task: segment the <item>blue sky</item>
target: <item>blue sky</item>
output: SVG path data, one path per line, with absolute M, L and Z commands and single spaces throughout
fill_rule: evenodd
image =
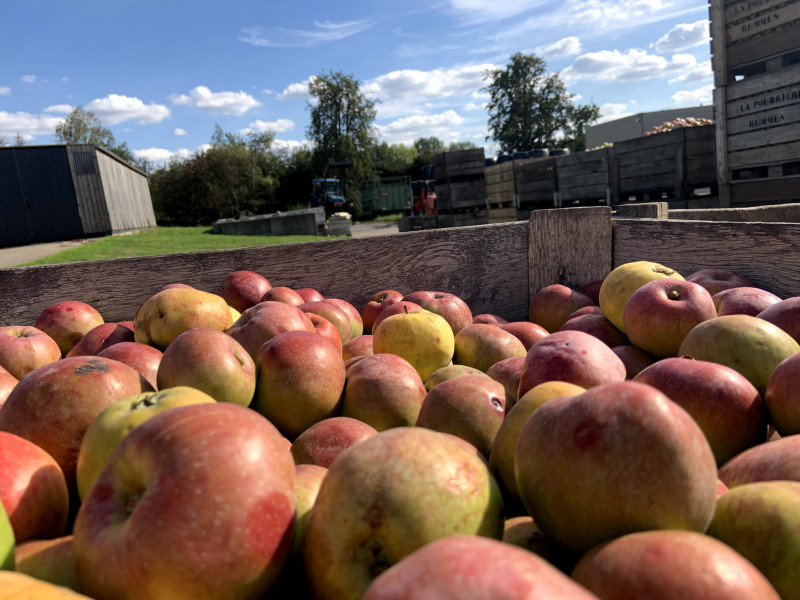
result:
M 491 156 L 493 145 L 486 141 L 485 69 L 505 66 L 513 52 L 537 53 L 559 74 L 578 103 L 596 103 L 605 121 L 634 113 L 712 103 L 707 2 L 695 0 L 467 0 L 380 2 L 209 0 L 4 0 L 0 60 L 0 137 L 10 144 L 19 133 L 28 145 L 56 143 L 53 129 L 75 105 L 92 111 L 134 154 L 157 162 L 189 155 L 209 142 L 217 123 L 227 132 L 274 131 L 277 145 L 292 148 L 305 143 L 309 116 L 306 91 L 309 78 L 330 71 L 341 71 L 361 81 L 362 90 L 377 102 L 377 122 L 381 141 L 410 144 L 419 137 L 437 136 L 446 143 L 467 140 L 486 147 Z

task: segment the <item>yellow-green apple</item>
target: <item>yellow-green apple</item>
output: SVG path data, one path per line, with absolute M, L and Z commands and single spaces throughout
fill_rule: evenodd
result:
M 488 377 L 458 377 L 443 382 L 433 387 L 426 395 L 419 412 L 416 426 L 452 434 L 472 444 L 487 459 L 492 443 L 505 415 L 505 389 L 503 385 Z
M 151 386 L 136 370 L 122 363 L 110 359 L 91 356 L 66 358 L 40 368 L 21 380 L 9 396 L 0 413 L 0 430 L 16 434 L 38 445 L 52 456 L 61 468 L 71 493 L 76 492 L 76 464 L 81 441 L 88 427 L 102 410 L 117 401 L 150 390 Z
M 636 261 L 619 265 L 606 276 L 600 289 L 598 303 L 606 317 L 618 328 L 625 332 L 623 322 L 624 309 L 631 295 L 639 288 L 650 281 L 661 278 L 684 279 L 677 271 L 654 262 L 646 261 Z
M 770 421 L 778 433 L 783 436 L 800 434 L 800 352 L 787 358 L 776 367 L 769 379 L 765 393 L 765 401 Z
M 580 557 L 566 551 L 544 536 L 529 515 L 521 515 L 505 519 L 502 542 L 522 548 L 544 559 L 564 573 L 569 574 Z
M 372 326 L 373 333 L 382 320 L 392 315 L 415 310 L 423 308 L 419 304 L 402 300 L 400 301 L 389 305 L 377 316 Z
M 224 331 L 232 326 L 232 317 L 229 307 L 221 296 L 195 289 L 171 288 L 160 292 L 149 298 L 138 311 L 134 320 L 135 341 L 152 345 L 164 350 L 180 333 L 196 327 L 207 327 Z
M 293 539 L 295 513 L 294 462 L 282 436 L 268 420 L 249 408 L 229 403 L 209 403 L 178 407 L 158 413 L 134 429 L 121 441 L 80 507 L 74 526 L 74 555 L 80 589 L 92 597 L 124 600 L 261 598 L 276 581 L 290 554 Z
M 318 600 L 359 600 L 375 577 L 416 550 L 437 539 L 455 534 L 476 535 L 498 538 L 502 535 L 502 501 L 499 489 L 485 462 L 471 446 L 458 438 L 423 428 L 399 427 L 378 434 L 348 449 L 331 464 L 307 523 L 304 550 L 304 563 L 311 589 Z
M 37 445 L 17 435 L 4 431 L 0 431 L 0 503 L 4 506 L 14 532 L 15 542 L 20 543 L 33 539 L 43 539 L 61 536 L 66 532 L 69 508 L 69 497 L 65 478 L 61 469 L 53 457 Z
M 323 317 L 333 324 L 337 331 L 340 338 L 340 342 L 343 347 L 351 338 L 352 332 L 352 323 L 350 317 L 343 308 L 335 304 L 329 299 L 326 300 L 316 301 L 301 303 L 298 307 L 301 311 L 307 314 L 313 313 Z
M 519 383 L 518 398 L 534 387 L 547 381 L 563 381 L 577 385 L 587 389 L 602 384 L 624 381 L 626 374 L 625 366 L 609 347 L 597 338 L 581 331 L 562 331 L 553 333 L 533 345 L 525 357 Z
M 134 342 L 135 336 L 133 328 L 120 323 L 104 323 L 92 329 L 68 352 L 67 357 L 84 356 L 90 356 L 97 355 L 104 350 L 116 344 L 126 342 Z
M 503 384 L 506 390 L 507 395 L 506 406 L 506 414 L 511 409 L 518 399 L 519 382 L 525 359 L 524 357 L 512 357 L 512 358 L 501 360 L 490 367 L 485 374 L 493 379 Z
M 590 281 L 579 287 L 577 291 L 591 298 L 594 303 L 595 304 L 599 305 L 599 295 L 601 287 L 602 287 L 603 279 Z
M 523 504 L 544 534 L 571 551 L 584 552 L 598 544 L 632 532 L 653 529 L 684 529 L 704 532 L 713 514 L 717 487 L 716 461 L 703 432 L 687 412 L 658 390 L 645 384 L 627 381 L 594 387 L 576 396 L 547 401 L 534 411 L 520 431 L 515 451 L 515 474 Z
M 302 561 L 302 549 L 306 523 L 313 507 L 328 469 L 324 467 L 312 464 L 296 464 L 295 470 L 296 514 L 296 523 L 292 557 Z
M 367 356 L 373 354 L 373 336 L 370 334 L 362 334 L 362 335 L 352 339 L 342 346 L 342 356 L 345 361 L 356 356 Z
M 291 447 L 291 452 L 297 465 L 310 464 L 328 468 L 340 453 L 353 445 L 377 434 L 377 430 L 364 422 L 349 417 L 335 416 L 320 421 L 312 425 L 298 436 Z
M 451 328 L 454 335 L 464 327 L 468 325 L 472 324 L 472 313 L 470 308 L 464 300 L 458 296 L 449 292 L 433 291 L 416 291 L 403 297 L 403 301 L 413 302 L 432 312 L 441 316 L 447 321 Z
M 324 295 L 317 290 L 309 287 L 301 288 L 295 290 L 303 299 L 304 302 L 308 302 L 321 300 L 325 299 Z
M 767 416 L 763 399 L 754 386 L 738 372 L 721 364 L 685 358 L 668 358 L 659 361 L 641 371 L 633 380 L 657 388 L 691 415 L 703 431 L 711 447 L 718 465 L 749 448 L 766 441 L 767 429 Z
M 424 309 L 416 310 L 412 309 L 385 318 L 373 329 L 373 350 L 374 354 L 387 353 L 394 354 L 403 358 L 415 368 L 423 382 L 436 370 L 447 365 L 452 361 L 455 348 L 454 334 L 450 325 L 444 317 Z
M 333 344 L 341 355 L 343 348 L 341 338 L 337 329 L 329 320 L 315 313 L 308 312 L 307 315 L 314 326 L 315 332 Z
M 738 287 L 720 291 L 712 297 L 718 316 L 734 314 L 747 314 L 753 316 L 757 316 L 764 310 L 776 303 L 781 301 L 781 298 L 761 288 L 753 287 Z
M 524 357 L 527 351 L 522 342 L 513 334 L 504 330 L 497 326 L 483 323 L 469 325 L 461 329 L 454 337 L 454 353 L 452 359 L 454 363 L 472 367 L 484 372 L 495 363 L 508 358 Z
M 779 363 L 793 354 L 800 352 L 800 345 L 788 333 L 764 319 L 747 315 L 727 315 L 714 318 L 700 323 L 688 333 L 680 347 L 679 355 L 718 363 L 731 367 L 746 377 L 763 396 L 770 376 Z
M 235 309 L 240 313 L 260 302 L 262 297 L 271 287 L 270 282 L 262 275 L 256 272 L 248 270 L 238 270 L 230 273 L 225 277 L 218 290 L 218 295 L 222 297 L 228 305 Z
M 71 300 L 54 303 L 48 306 L 40 313 L 35 322 L 34 326 L 49 335 L 58 345 L 61 350 L 62 356 L 66 356 L 75 344 L 89 331 L 104 322 L 102 315 L 92 306 L 82 301 Z
M 758 317 L 772 323 L 786 332 L 800 344 L 800 297 L 791 297 L 774 304 L 758 314 Z
M 349 317 L 351 324 L 351 332 L 348 341 L 361 335 L 364 333 L 363 321 L 360 313 L 353 304 L 340 298 L 328 298 L 327 300 L 333 303 L 344 311 Z
M 612 351 L 618 356 L 625 366 L 626 372 L 626 380 L 631 380 L 639 373 L 654 362 L 653 358 L 641 349 L 631 345 L 620 345 L 612 348 Z
M 464 365 L 455 364 L 451 364 L 436 370 L 424 382 L 425 387 L 428 392 L 438 384 L 451 379 L 464 376 L 487 376 L 484 372 L 476 368 Z
M 572 572 L 573 579 L 603 599 L 645 598 L 659 600 L 781 600 L 774 588 L 754 565 L 730 547 L 713 538 L 694 531 L 668 530 L 664 531 L 646 531 L 628 534 L 592 549 L 582 557 Z
M 618 346 L 625 345 L 630 343 L 626 335 L 612 324 L 603 314 L 592 313 L 594 314 L 582 314 L 575 316 L 570 315 L 561 327 L 561 331 L 581 331 L 587 333 L 596 337 L 611 348 Z
M 81 441 L 76 466 L 76 479 L 79 498 L 84 499 L 115 449 L 126 435 L 133 429 L 155 415 L 168 409 L 192 404 L 211 403 L 215 402 L 214 398 L 195 388 L 180 386 L 135 395 L 116 401 L 101 411 L 88 427 Z
M 242 345 L 255 361 L 259 349 L 262 345 L 280 333 L 297 330 L 311 332 L 315 331 L 313 324 L 304 312 L 296 306 L 276 301 L 267 301 L 258 304 L 243 312 L 241 316 L 227 331 L 230 336 Z
M 284 286 L 274 286 L 267 290 L 261 297 L 260 302 L 273 301 L 282 302 L 296 306 L 304 303 L 303 297 L 290 287 Z
M 292 441 L 313 424 L 336 415 L 339 409 L 346 373 L 340 350 L 323 337 L 315 333 L 304 331 L 287 331 L 266 342 L 260 352 L 256 391 L 252 407 L 272 422 L 284 436 Z
M 14 569 L 15 565 L 15 539 L 13 529 L 2 503 L 0 503 L 0 575 L 4 571 L 10 571 Z
M 18 379 L 12 375 L 4 368 L 0 365 L 0 409 L 1 409 L 11 391 L 18 383 Z
M 772 584 L 783 599 L 800 598 L 800 570 L 796 567 L 800 561 L 800 546 L 797 533 L 800 529 L 800 513 L 797 509 L 800 499 L 800 483 L 793 481 L 770 481 L 747 484 L 733 488 L 718 498 L 714 517 L 706 533 L 731 547 L 751 562 Z
M 386 308 L 390 305 L 403 300 L 403 294 L 398 291 L 389 289 L 378 292 L 372 295 L 366 302 L 361 311 L 364 333 L 371 334 L 374 322 L 378 315 Z
M 554 284 L 539 289 L 532 297 L 528 308 L 528 316 L 530 321 L 542 327 L 550 333 L 559 332 L 567 317 L 581 307 L 595 305 L 591 298 L 564 285 Z
M 719 470 L 719 478 L 729 489 L 742 485 L 761 481 L 782 480 L 800 481 L 800 435 L 791 435 L 754 446 L 733 457 L 721 466 Z
M 473 315 L 473 324 L 477 324 L 479 323 L 500 325 L 508 323 L 508 320 L 501 316 L 496 314 L 488 313 L 482 313 L 484 314 Z
M 7 599 L 24 599 L 69 600 L 93 600 L 88 597 L 64 587 L 50 583 L 20 572 L 0 570 L 0 598 Z
M 182 333 L 165 349 L 157 371 L 157 385 L 160 390 L 181 386 L 188 386 L 204 392 L 219 402 L 229 402 L 246 406 L 250 404 L 254 396 L 256 383 L 256 369 L 254 361 L 241 344 L 224 332 L 214 329 L 198 327 Z
M 412 426 L 416 423 L 420 408 L 427 392 L 418 371 L 405 359 L 397 355 L 388 353 L 379 353 L 368 356 L 349 366 L 341 410 L 341 415 L 359 420 L 380 431 L 395 427 Z
M 157 374 L 163 353 L 155 347 L 131 341 L 127 342 L 120 342 L 112 345 L 99 352 L 97 356 L 105 358 L 113 359 L 128 365 L 136 370 L 149 382 L 153 389 L 157 389 Z
M 673 357 L 677 355 L 684 337 L 697 325 L 717 316 L 713 300 L 707 291 L 699 285 L 679 279 L 661 278 L 646 283 L 640 287 L 630 296 L 623 313 L 623 328 L 631 344 L 658 358 Z
M 522 427 L 534 411 L 547 401 L 557 398 L 573 396 L 582 393 L 586 389 L 576 385 L 559 381 L 550 381 L 538 385 L 523 395 L 507 413 L 494 438 L 489 455 L 489 464 L 503 491 L 507 506 L 515 512 L 525 512 L 521 509 L 521 499 L 517 485 L 514 465 L 516 444 Z
M 696 271 L 685 278 L 688 281 L 699 284 L 703 287 L 713 296 L 724 290 L 740 287 L 752 287 L 753 283 L 745 276 L 731 269 L 717 268 L 708 268 Z
M 1 326 L 0 331 L 0 365 L 17 380 L 21 379 L 30 372 L 42 366 L 55 362 L 61 358 L 61 351 L 56 342 L 45 333 L 33 326 Z
M 363 596 L 363 600 L 429 600 L 435 598 L 532 598 L 548 598 L 564 600 L 598 600 L 597 597 L 542 558 L 526 550 L 500 541 L 476 536 L 455 535 L 429 543 L 376 578 Z M 502 565 L 502 569 L 494 569 L 488 565 Z
M 72 534 L 51 539 L 37 539 L 17 544 L 15 551 L 16 571 L 55 585 L 66 587 L 74 590 L 78 589 L 77 577 L 75 572 L 74 557 L 72 550 Z

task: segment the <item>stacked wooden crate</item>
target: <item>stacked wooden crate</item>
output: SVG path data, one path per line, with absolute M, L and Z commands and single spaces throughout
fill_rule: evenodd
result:
M 489 222 L 504 222 L 517 220 L 516 182 L 514 169 L 516 161 L 510 160 L 502 163 L 488 166 L 485 169 Z
M 514 161 L 514 168 L 517 198 L 517 219 L 526 221 L 530 216 L 532 211 L 545 208 L 554 208 L 557 195 L 557 185 L 555 169 L 556 158 L 542 158 Z
M 559 207 L 583 206 L 610 205 L 612 193 L 611 186 L 611 175 L 613 167 L 613 155 L 610 147 L 558 157 L 555 163 L 558 195 L 557 202 Z
M 434 157 L 434 173 L 437 197 L 436 202 L 438 228 L 447 227 L 484 224 L 488 223 L 487 190 L 485 176 L 485 157 L 483 148 L 462 150 L 440 153 Z

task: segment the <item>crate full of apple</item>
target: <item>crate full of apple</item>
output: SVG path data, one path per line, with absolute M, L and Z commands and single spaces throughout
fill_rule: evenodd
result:
M 100 312 L 79 298 L 52 303 L 34 321 L 0 328 L 0 598 L 36 597 L 111 600 L 305 598 L 328 600 L 443 598 L 534 598 L 797 599 L 800 590 L 800 297 L 781 298 L 730 269 L 705 269 L 684 275 L 653 261 L 625 262 L 576 290 L 561 284 L 545 285 L 530 297 L 527 321 L 473 310 L 460 296 L 446 291 L 379 289 L 364 303 L 328 296 L 313 287 L 286 286 L 248 269 L 229 272 L 214 293 L 176 282 L 157 290 L 125 321 L 105 322 Z

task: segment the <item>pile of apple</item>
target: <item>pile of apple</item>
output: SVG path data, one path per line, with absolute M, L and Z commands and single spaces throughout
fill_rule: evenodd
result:
M 321 600 L 469 598 L 799 600 L 800 594 L 800 297 L 781 299 L 731 270 L 703 270 L 685 277 L 657 263 L 634 261 L 577 290 L 554 284 L 538 291 L 530 301 L 529 320 L 509 322 L 499 314 L 474 314 L 464 301 L 450 292 L 380 290 L 362 308 L 310 288 L 275 286 L 252 270 L 231 272 L 215 294 L 177 283 L 155 292 L 127 322 L 105 323 L 98 311 L 77 299 L 47 306 L 34 324 L 0 327 L 0 598 L 93 598 L 97 600 L 312 598 Z

